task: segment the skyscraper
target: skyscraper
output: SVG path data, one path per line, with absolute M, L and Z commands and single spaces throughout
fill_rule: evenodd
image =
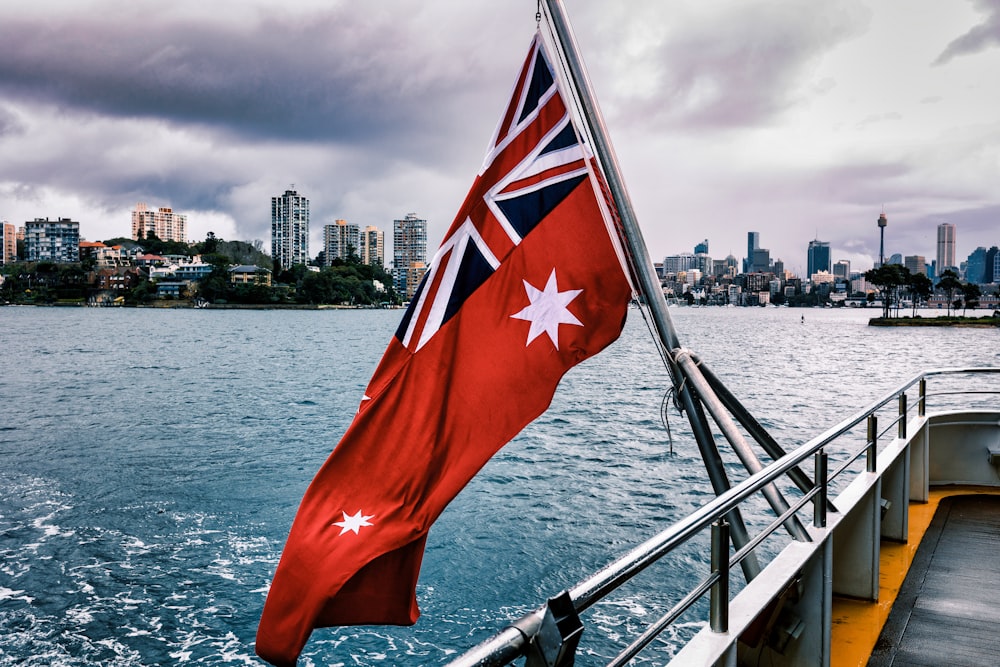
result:
M 997 246 L 993 246 L 986 252 L 985 261 L 985 266 L 983 280 L 983 284 L 990 284 L 1000 282 L 1000 251 Z
M 282 196 L 272 197 L 271 225 L 272 239 L 272 259 L 280 269 L 287 269 L 296 264 L 307 264 L 309 260 L 309 200 L 292 189 L 288 189 Z
M 709 250 L 709 243 L 706 238 L 702 243 L 696 244 L 694 248 L 694 254 L 708 254 Z
M 845 281 L 849 280 L 851 271 L 850 268 L 850 261 L 846 260 L 840 260 L 834 264 L 832 273 L 836 279 L 841 279 Z
M 759 232 L 748 232 L 747 254 L 743 264 L 743 269 L 744 273 L 748 273 L 754 270 L 754 251 L 759 249 Z
M 817 240 L 809 241 L 807 253 L 807 279 L 811 279 L 813 275 L 821 271 L 831 272 L 831 260 L 830 243 Z
M 369 265 L 384 266 L 384 239 L 385 235 L 383 231 L 373 226 L 368 226 L 360 232 L 359 241 L 359 248 L 358 252 L 362 262 Z
M 155 235 L 159 240 L 170 241 L 187 242 L 187 224 L 186 215 L 173 212 L 172 208 L 166 207 L 161 207 L 154 211 L 144 203 L 139 202 L 131 213 L 132 223 L 132 240 L 140 240 Z
M 950 269 L 957 271 L 955 243 L 956 245 L 956 228 L 954 224 L 946 223 L 941 223 L 937 229 L 937 243 L 936 270 L 938 275 L 942 274 L 945 270 Z
M 986 260 L 987 248 L 981 246 L 976 248 L 967 258 L 965 276 L 966 281 L 970 283 L 983 283 L 986 272 Z
M 921 273 L 927 276 L 927 270 L 925 258 L 924 256 L 904 256 L 904 267 L 909 270 L 911 274 Z
M 769 249 L 758 248 L 753 249 L 753 251 L 751 263 L 748 272 L 759 273 L 765 273 L 770 272 L 772 268 L 771 263 Z
M 408 300 L 412 298 L 427 268 L 427 220 L 417 218 L 416 213 L 409 213 L 402 219 L 394 220 L 393 237 L 393 270 L 394 286 L 398 294 Z
M 351 253 L 360 259 L 360 233 L 358 225 L 352 224 L 339 218 L 334 224 L 324 226 L 323 231 L 324 244 L 323 246 L 325 266 L 331 266 L 335 259 L 346 260 Z

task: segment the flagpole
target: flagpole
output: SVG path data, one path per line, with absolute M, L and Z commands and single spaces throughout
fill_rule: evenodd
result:
M 678 336 L 668 313 L 662 291 L 639 226 L 612 146 L 608 137 L 606 126 L 580 55 L 577 43 L 561 0 L 544 0 L 551 25 L 555 31 L 572 80 L 575 97 L 582 107 L 583 117 L 592 141 L 595 155 L 600 163 L 624 230 L 624 244 L 631 261 L 634 277 L 650 311 L 655 328 L 667 355 L 670 370 L 676 386 L 679 377 L 670 352 L 680 347 Z
M 706 397 L 695 396 L 687 380 L 690 373 L 697 373 L 697 366 L 693 370 L 681 368 L 676 357 L 682 352 L 678 337 L 668 312 L 660 284 L 647 249 L 608 134 L 607 129 L 562 0 L 543 0 L 560 52 L 569 71 L 572 93 L 578 103 L 597 158 L 617 209 L 624 233 L 623 241 L 639 291 L 645 298 L 678 400 L 678 407 L 686 413 L 713 489 L 718 496 L 729 490 L 731 486 L 700 400 Z M 739 509 L 734 509 L 729 516 L 731 527 L 730 537 L 738 550 L 749 542 L 749 535 Z M 759 572 L 759 566 L 753 557 L 740 562 L 748 582 Z M 708 387 L 708 400 L 718 400 Z

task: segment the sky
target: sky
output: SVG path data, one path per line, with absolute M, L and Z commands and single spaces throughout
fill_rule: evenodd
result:
M 393 220 L 412 212 L 428 220 L 429 255 L 442 238 L 471 184 L 535 30 L 534 0 L 380 0 L 373 2 L 322 0 L 13 0 L 0 3 L 0 219 L 20 225 L 36 218 L 72 218 L 88 241 L 130 235 L 130 210 L 140 201 L 188 215 L 189 237 L 270 242 L 270 199 L 292 187 L 311 200 L 311 255 L 321 251 L 322 226 L 338 219 L 391 232 Z M 1000 241 L 1000 0 L 831 0 L 821 3 L 750 0 L 628 0 L 565 0 L 651 257 L 688 252 L 706 238 L 712 257 L 745 256 L 747 231 L 760 232 L 760 245 L 798 274 L 805 273 L 807 243 L 814 239 L 831 242 L 833 261 L 848 259 L 855 270 L 870 269 L 878 254 L 878 215 L 887 214 L 886 252 L 935 258 L 937 224 L 956 224 L 958 257 Z

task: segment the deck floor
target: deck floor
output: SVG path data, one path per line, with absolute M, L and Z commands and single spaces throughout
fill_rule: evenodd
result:
M 1000 511 L 1000 496 L 954 496 L 942 500 L 925 535 L 869 661 L 869 667 L 966 667 L 982 667 L 1000 662 Z

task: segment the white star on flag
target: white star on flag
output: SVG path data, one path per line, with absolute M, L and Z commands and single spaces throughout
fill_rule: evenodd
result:
M 510 317 L 531 321 L 526 346 L 543 333 L 547 334 L 554 346 L 558 351 L 558 325 L 563 323 L 584 326 L 566 307 L 584 290 L 580 289 L 559 292 L 558 288 L 555 268 L 553 268 L 544 289 L 540 290 L 523 279 L 524 287 L 531 304 Z
M 346 511 L 342 512 L 343 517 L 342 521 L 333 522 L 331 525 L 342 527 L 339 536 L 350 531 L 357 535 L 361 527 L 371 526 L 374 525 L 367 520 L 373 518 L 374 515 L 362 516 L 362 511 L 358 510 L 356 514 L 351 516 L 347 515 Z

